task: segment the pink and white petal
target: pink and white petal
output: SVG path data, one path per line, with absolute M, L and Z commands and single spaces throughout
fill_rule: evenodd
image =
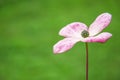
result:
M 61 53 L 67 51 L 73 47 L 75 43 L 76 43 L 81 40 L 70 38 L 63 38 L 65 39 L 61 40 L 54 45 L 53 48 L 53 52 L 56 53 Z
M 66 37 L 75 37 L 79 38 L 81 36 L 81 32 L 84 30 L 88 30 L 88 27 L 83 23 L 78 22 L 74 22 L 72 23 L 67 25 L 60 30 L 59 35 Z
M 112 37 L 112 34 L 107 32 L 104 32 L 94 37 L 89 37 L 84 39 L 84 42 L 96 42 L 103 43 L 107 41 L 108 39 Z
M 104 13 L 100 15 L 99 15 L 94 22 L 90 25 L 89 32 L 90 36 L 93 36 L 97 34 L 102 31 L 102 30 L 108 26 L 111 20 L 112 15 L 108 13 Z

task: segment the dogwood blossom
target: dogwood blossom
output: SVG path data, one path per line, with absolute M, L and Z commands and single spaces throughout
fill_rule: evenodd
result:
M 111 16 L 112 18 L 111 14 L 107 13 L 102 13 L 102 14 L 98 16 L 95 20 L 89 27 L 89 29 L 84 23 L 78 22 L 74 22 L 67 25 L 60 30 L 59 35 L 64 36 L 62 37 L 66 37 L 62 40 L 61 40 L 54 45 L 53 48 L 53 52 L 56 53 L 62 53 L 70 49 L 78 42 L 96 42 L 103 43 L 107 41 L 112 35 L 112 34 L 108 32 L 104 32 L 100 33 L 102 30 L 108 26 L 111 20 Z

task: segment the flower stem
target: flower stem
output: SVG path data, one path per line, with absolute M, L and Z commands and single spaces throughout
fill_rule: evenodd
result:
M 88 80 L 88 43 L 85 43 L 86 47 L 86 80 Z

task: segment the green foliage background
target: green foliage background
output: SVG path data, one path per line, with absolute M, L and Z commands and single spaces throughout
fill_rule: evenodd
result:
M 111 24 L 104 31 L 112 32 L 113 36 L 108 42 L 104 44 L 96 43 L 89 43 L 89 80 L 120 80 L 120 45 L 120 32 L 119 28 L 120 26 L 120 8 L 119 10 L 120 1 L 118 0 L 0 0 L 0 80 L 85 80 L 85 44 L 81 42 L 77 44 L 69 51 L 64 53 L 65 54 L 54 55 L 52 51 L 52 48 L 55 43 L 63 38 L 58 35 L 59 30 L 64 26 L 72 22 L 79 21 L 77 22 L 82 22 L 88 25 L 89 26 L 94 20 L 98 15 L 104 12 L 108 12 L 112 14 L 113 18 Z

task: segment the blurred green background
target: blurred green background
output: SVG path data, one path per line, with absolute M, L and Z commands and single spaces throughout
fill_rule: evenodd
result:
M 52 48 L 55 43 L 60 40 L 64 38 L 60 36 L 59 37 L 58 33 L 61 28 L 66 25 L 72 22 L 79 21 L 77 22 L 82 22 L 88 25 L 89 26 L 94 20 L 98 15 L 104 12 L 108 12 L 112 14 L 113 18 L 111 23 L 108 28 L 107 27 L 104 31 L 112 32 L 113 36 L 108 42 L 104 44 L 96 43 L 89 43 L 89 80 L 120 80 L 120 54 L 119 56 L 120 50 L 120 35 L 119 37 L 120 31 L 119 29 L 120 25 L 120 8 L 119 10 L 120 1 L 118 0 L 0 0 L 0 80 L 85 80 L 85 44 L 81 42 L 77 44 L 69 51 L 64 54 L 54 55 L 52 51 Z

